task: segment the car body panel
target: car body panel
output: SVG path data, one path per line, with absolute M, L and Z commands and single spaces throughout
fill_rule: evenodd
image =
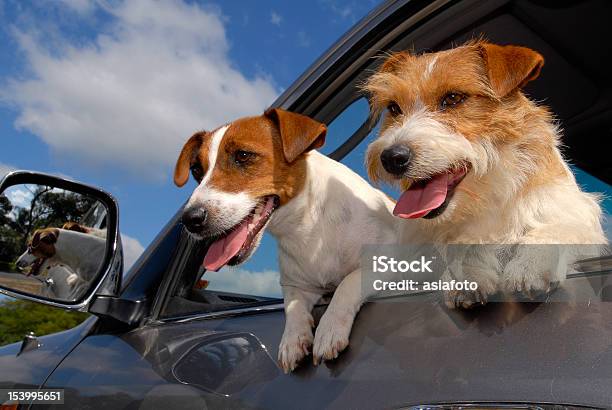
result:
M 283 374 L 275 363 L 285 318 L 280 306 L 203 314 L 194 313 L 179 319 L 159 319 L 174 285 L 175 275 L 186 253 L 178 214 L 174 216 L 126 277 L 121 298 L 143 304 L 143 314 L 129 330 L 101 316 L 96 326 L 75 329 L 42 338 L 44 346 L 15 358 L 20 345 L 16 344 L 0 349 L 0 387 L 37 386 L 66 389 L 65 403 L 76 408 L 375 408 L 455 401 L 545 402 L 612 407 L 612 291 L 608 275 L 571 279 L 555 294 L 563 300 L 544 303 L 493 303 L 472 311 L 449 311 L 440 303 L 440 294 L 428 294 L 367 303 L 356 318 L 348 348 L 338 359 L 316 367 L 306 362 L 290 375 Z M 377 51 L 395 43 L 405 30 L 422 28 L 421 22 L 443 10 L 456 8 L 455 15 L 445 16 L 435 27 L 456 27 L 457 32 L 508 1 L 486 1 L 487 10 L 480 10 L 483 1 L 388 1 L 354 27 L 273 104 L 330 122 L 343 106 L 328 103 L 332 95 L 343 87 Z M 420 38 L 428 37 L 432 47 L 446 39 L 442 30 L 420 32 Z M 315 313 L 320 317 L 326 307 L 320 306 Z
M 276 364 L 277 347 L 282 334 L 284 315 L 282 311 L 215 319 L 193 319 L 161 322 L 136 329 L 122 335 L 97 335 L 86 338 L 55 371 L 45 385 L 50 388 L 69 386 L 65 401 L 96 409 L 100 402 L 118 407 L 156 403 L 153 399 L 163 391 L 174 396 L 177 404 L 203 403 L 211 407 L 234 408 L 319 408 L 390 408 L 404 405 L 451 401 L 546 402 L 612 407 L 612 320 L 612 291 L 606 276 L 587 278 L 573 278 L 546 303 L 492 303 L 473 311 L 449 310 L 443 306 L 439 292 L 367 303 L 359 314 L 352 332 L 350 347 L 337 360 L 315 367 L 310 362 L 302 364 L 294 373 L 285 376 Z
M 17 388 L 39 388 L 57 366 L 91 330 L 98 318 L 92 316 L 74 328 L 61 332 L 37 338 L 40 347 L 19 353 L 23 344 L 19 342 L 0 347 L 0 389 Z

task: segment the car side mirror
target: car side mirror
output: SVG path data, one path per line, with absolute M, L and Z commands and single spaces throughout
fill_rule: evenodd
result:
M 0 183 L 0 293 L 15 297 L 73 310 L 87 310 L 95 295 L 117 296 L 120 289 L 122 269 L 122 254 L 118 224 L 118 207 L 113 197 L 102 190 L 79 183 L 44 174 L 25 171 L 16 171 L 5 176 Z

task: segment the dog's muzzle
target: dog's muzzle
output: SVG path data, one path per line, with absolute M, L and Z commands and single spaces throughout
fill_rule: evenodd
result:
M 410 149 L 403 145 L 396 144 L 382 151 L 380 158 L 384 169 L 389 173 L 396 176 L 402 176 L 408 169 L 412 157 L 412 153 Z
M 194 234 L 200 234 L 203 232 L 206 221 L 208 216 L 206 210 L 201 207 L 192 206 L 186 209 L 185 209 L 182 215 L 181 220 L 184 225 L 188 231 Z

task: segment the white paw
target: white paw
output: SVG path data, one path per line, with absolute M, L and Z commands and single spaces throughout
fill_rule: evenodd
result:
M 313 361 L 316 366 L 323 361 L 335 359 L 349 344 L 349 337 L 354 319 L 354 315 L 332 311 L 328 309 L 321 319 L 316 329 L 313 350 Z
M 554 247 L 550 246 L 544 246 L 524 245 L 512 260 L 510 260 L 504 269 L 502 277 L 503 289 L 509 292 L 518 292 L 530 297 L 542 292 L 548 293 L 555 285 L 563 280 L 567 271 L 567 265 L 564 259 Z
M 553 284 L 559 281 L 558 276 L 552 272 L 554 271 L 553 266 L 546 266 L 545 260 L 537 261 L 534 255 L 520 255 L 516 258 L 511 260 L 505 267 L 502 279 L 504 290 L 511 293 L 518 292 L 530 297 L 535 293 L 544 292 L 549 292 Z
M 474 290 L 449 290 L 444 292 L 444 300 L 447 307 L 451 309 L 458 308 L 468 309 L 477 306 L 486 304 L 490 296 L 494 294 L 498 291 L 499 275 L 497 272 L 498 266 L 492 263 L 488 266 L 485 264 L 473 264 L 465 263 L 459 279 L 447 273 L 440 278 L 447 283 L 451 283 L 452 279 L 462 282 L 466 280 L 470 282 L 475 282 L 478 287 Z
M 490 277 L 482 277 L 476 282 L 478 286 L 476 290 L 450 290 L 444 292 L 444 299 L 446 305 L 449 309 L 460 308 L 468 309 L 477 306 L 486 304 L 489 297 L 497 292 L 497 280 Z
M 287 325 L 283 334 L 279 348 L 278 357 L 278 363 L 285 373 L 288 373 L 294 370 L 300 361 L 309 354 L 309 350 L 313 342 L 312 326 L 304 325 L 306 326 Z

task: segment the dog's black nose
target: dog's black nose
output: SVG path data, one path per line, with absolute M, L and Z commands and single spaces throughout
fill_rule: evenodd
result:
M 410 149 L 403 145 L 394 145 L 384 150 L 381 154 L 381 161 L 384 169 L 391 174 L 396 175 L 401 175 L 405 173 L 409 166 L 412 155 Z
M 200 207 L 191 207 L 184 211 L 181 218 L 182 222 L 189 232 L 198 234 L 202 232 L 207 218 L 207 214 L 206 210 Z

